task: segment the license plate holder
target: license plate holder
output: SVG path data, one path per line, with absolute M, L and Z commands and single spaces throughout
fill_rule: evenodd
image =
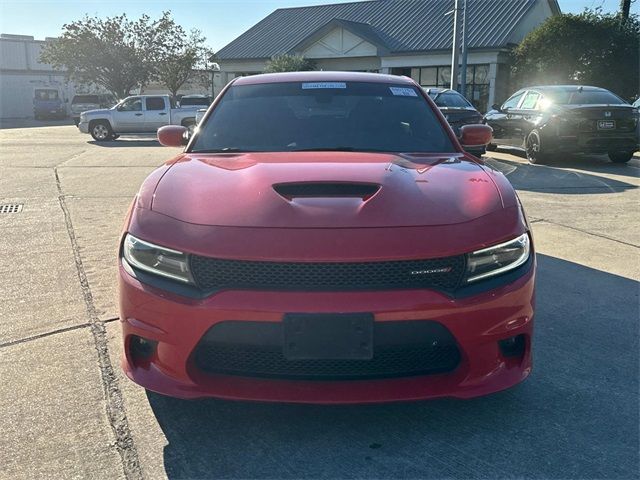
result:
M 373 358 L 373 313 L 351 313 L 321 314 L 291 313 L 284 316 L 284 330 L 283 355 L 289 360 L 369 360 Z
M 597 124 L 598 131 L 599 130 L 612 130 L 616 128 L 615 121 L 613 120 L 599 120 Z

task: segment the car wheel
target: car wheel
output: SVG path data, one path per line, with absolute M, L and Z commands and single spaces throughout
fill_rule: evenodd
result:
M 496 151 L 497 149 L 497 145 L 491 143 L 487 145 L 486 148 L 487 151 Z
M 625 163 L 629 161 L 633 156 L 633 152 L 609 152 L 608 155 L 611 161 L 615 163 Z
M 94 140 L 99 141 L 104 141 L 108 140 L 113 136 L 113 132 L 108 122 L 100 121 L 93 123 L 90 127 L 90 133 Z
M 526 140 L 525 147 L 526 154 L 528 161 L 532 164 L 542 164 L 547 162 L 550 160 L 550 156 L 548 152 L 545 152 L 542 144 L 540 135 L 537 130 L 534 130 L 529 133 Z
M 190 136 L 192 136 L 194 133 L 196 127 L 196 123 L 193 121 L 185 121 L 182 126 L 186 127 L 188 129 L 189 135 Z

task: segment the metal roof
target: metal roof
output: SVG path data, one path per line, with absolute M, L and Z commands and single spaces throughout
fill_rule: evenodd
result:
M 402 53 L 450 49 L 452 44 L 452 15 L 444 15 L 453 9 L 453 0 L 374 0 L 358 2 L 278 9 L 220 50 L 216 55 L 220 60 L 270 58 L 276 55 L 289 53 L 311 36 L 333 21 L 340 20 L 344 27 L 367 39 L 376 38 L 375 45 L 391 53 Z M 469 28 L 469 48 L 498 48 L 506 46 L 511 33 L 528 12 L 539 0 L 467 0 L 467 21 Z

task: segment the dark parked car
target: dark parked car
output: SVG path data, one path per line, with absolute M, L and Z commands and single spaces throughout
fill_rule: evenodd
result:
M 433 88 L 425 88 L 425 91 L 438 107 L 458 137 L 460 134 L 460 129 L 463 125 L 483 123 L 483 117 L 467 99 L 457 91 L 451 89 Z M 482 148 L 467 150 L 472 154 L 479 157 L 485 153 L 485 147 L 480 147 Z
M 542 163 L 550 161 L 560 153 L 607 153 L 612 162 L 621 163 L 628 162 L 639 147 L 640 141 L 638 131 L 638 110 L 608 90 L 595 87 L 575 86 L 540 86 L 521 89 L 500 106 L 496 105 L 485 116 L 485 122 L 494 129 L 494 142 L 487 147 L 491 149 L 498 145 L 506 145 L 524 148 L 530 163 Z
M 179 107 L 193 106 L 197 106 L 208 107 L 211 102 L 211 97 L 203 95 L 195 94 L 190 95 L 185 95 L 180 98 L 179 103 Z
M 109 108 L 117 103 L 116 99 L 110 94 L 78 94 L 73 97 L 71 104 L 71 111 L 73 120 L 76 126 L 79 124 L 81 113 L 91 110 L 98 109 Z

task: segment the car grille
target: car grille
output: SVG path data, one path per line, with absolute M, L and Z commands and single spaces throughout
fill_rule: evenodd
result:
M 316 380 L 341 380 L 375 378 L 403 377 L 451 372 L 456 369 L 460 361 L 460 353 L 455 341 L 448 330 L 438 322 L 422 321 L 380 322 L 375 324 L 373 358 L 369 360 L 337 360 L 331 359 L 289 360 L 284 356 L 282 346 L 282 324 L 269 322 L 248 322 L 232 321 L 219 324 L 211 328 L 194 351 L 193 358 L 196 367 L 204 373 L 251 377 Z
M 465 259 L 463 255 L 436 259 L 420 260 L 345 263 L 305 262 L 272 262 L 229 260 L 197 256 L 191 256 L 191 268 L 195 281 L 200 288 L 207 291 L 229 289 L 277 290 L 294 291 L 337 291 L 429 288 L 452 291 L 459 285 L 465 270 Z

